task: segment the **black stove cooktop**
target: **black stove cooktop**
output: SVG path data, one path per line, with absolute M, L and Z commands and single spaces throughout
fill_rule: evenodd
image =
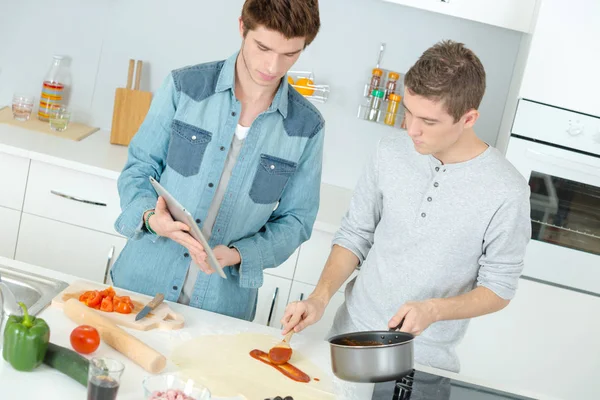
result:
M 374 384 L 375 387 L 372 399 L 375 400 L 536 400 L 529 397 L 525 397 L 480 386 L 415 370 L 413 372 L 400 380 Z

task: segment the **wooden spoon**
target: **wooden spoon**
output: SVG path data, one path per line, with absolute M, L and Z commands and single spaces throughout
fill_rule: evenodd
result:
M 290 359 L 292 355 L 292 350 L 289 344 L 290 339 L 294 333 L 293 329 L 287 334 L 282 341 L 269 350 L 269 358 L 273 364 L 279 365 L 287 363 Z

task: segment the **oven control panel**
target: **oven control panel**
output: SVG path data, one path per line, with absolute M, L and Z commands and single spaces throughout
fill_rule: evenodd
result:
M 539 103 L 521 98 L 519 102 L 511 133 L 523 137 L 533 139 L 560 146 L 582 151 L 600 156 L 600 116 L 593 116 Z

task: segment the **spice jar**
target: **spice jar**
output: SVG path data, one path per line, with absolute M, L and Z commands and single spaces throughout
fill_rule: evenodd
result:
M 381 84 L 381 77 L 383 76 L 383 72 L 382 70 L 378 68 L 374 68 L 372 71 L 372 75 L 369 87 L 369 96 L 372 96 L 373 90 L 378 89 L 380 89 L 379 88 Z
M 371 94 L 371 98 L 368 111 L 367 110 L 366 120 L 377 122 L 379 118 L 381 104 L 382 104 L 384 96 L 384 90 L 374 89 Z
M 400 104 L 401 100 L 401 96 L 397 94 L 393 93 L 389 97 L 389 101 L 386 115 L 385 116 L 384 122 L 386 125 L 393 126 L 395 125 L 396 119 Z
M 390 95 L 396 92 L 397 86 L 397 82 L 400 76 L 398 73 L 394 72 L 390 72 L 388 75 L 388 80 L 386 86 L 385 96 L 385 100 L 388 101 Z

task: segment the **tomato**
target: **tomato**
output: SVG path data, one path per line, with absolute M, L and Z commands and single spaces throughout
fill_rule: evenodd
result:
M 106 297 L 102 299 L 100 310 L 106 312 L 113 312 L 113 299 L 110 297 Z
M 73 330 L 70 336 L 70 343 L 74 350 L 80 353 L 85 354 L 89 354 L 95 351 L 99 347 L 100 341 L 100 336 L 98 332 L 94 327 L 87 325 L 81 325 Z
M 115 311 L 118 313 L 125 314 L 129 314 L 131 313 L 133 309 L 127 302 L 123 301 L 122 301 L 118 303 L 117 304 L 114 310 Z
M 101 304 L 102 298 L 103 298 L 102 294 L 98 291 L 93 291 L 93 294 L 92 294 L 86 299 L 85 304 L 89 307 L 94 307 Z

